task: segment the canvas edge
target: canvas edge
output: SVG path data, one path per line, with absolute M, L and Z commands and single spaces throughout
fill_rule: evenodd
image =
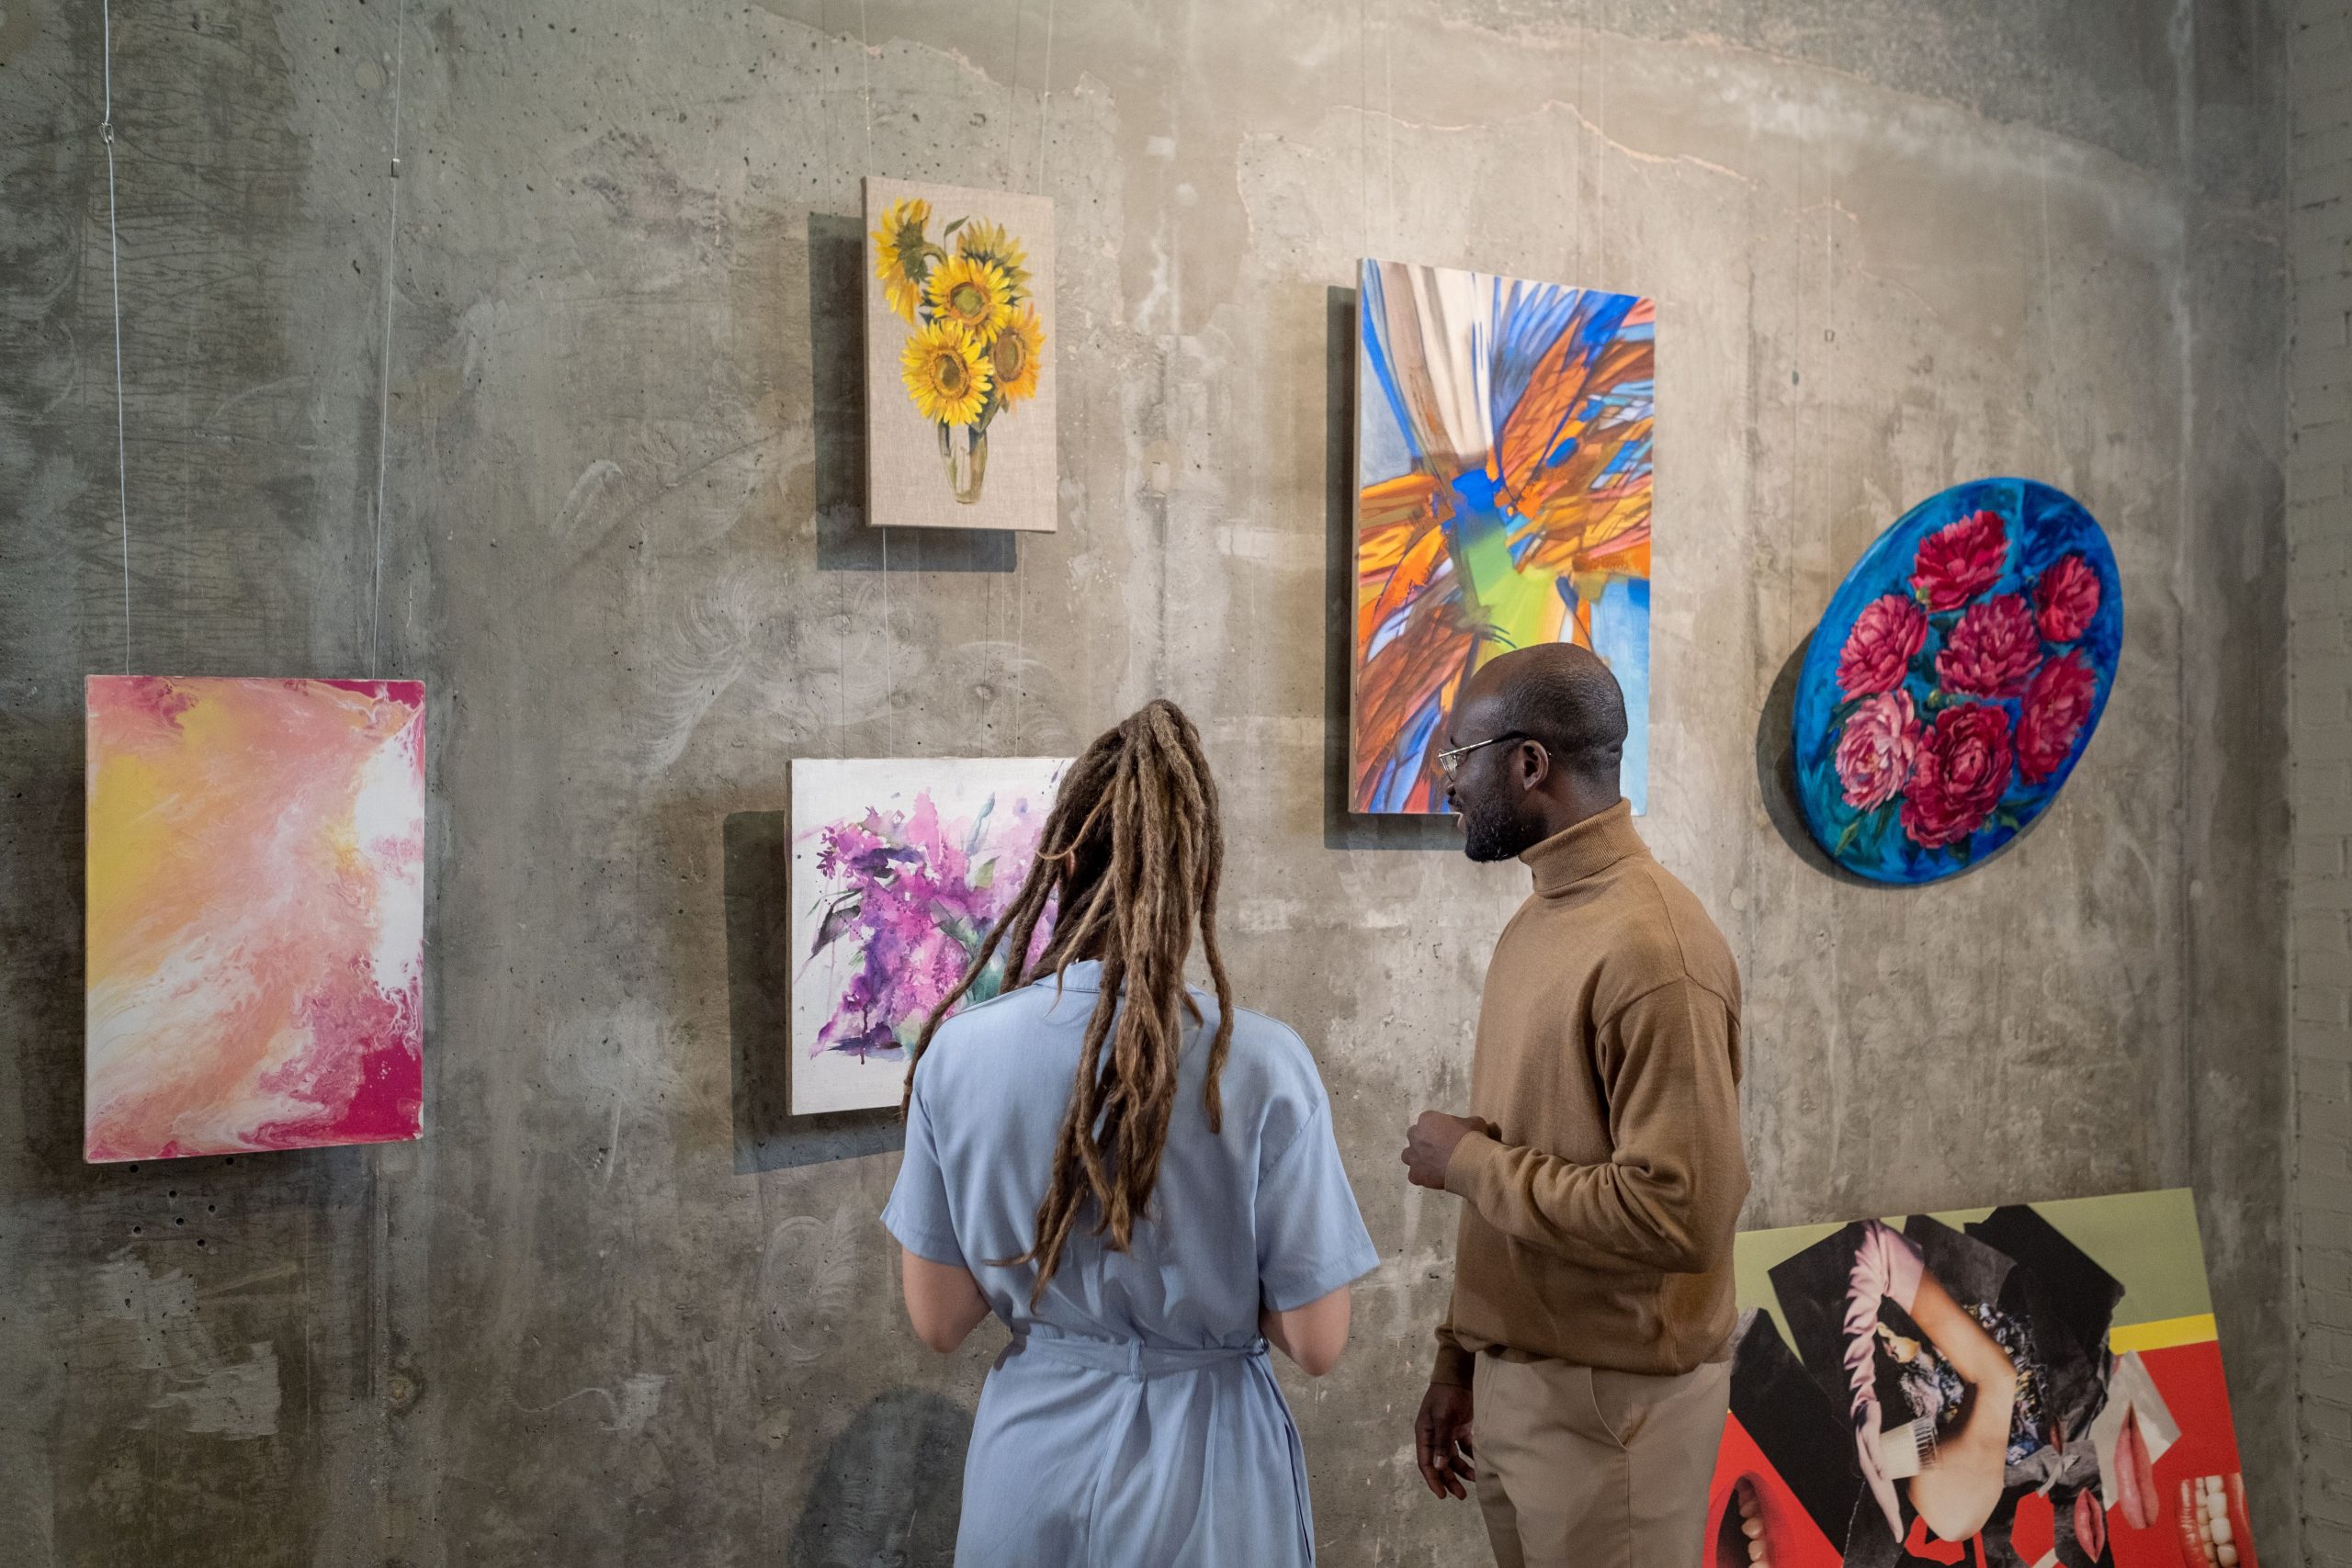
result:
M 1356 299 L 1351 319 L 1351 405 L 1347 425 L 1349 435 L 1346 469 L 1349 491 L 1349 524 L 1347 573 L 1343 586 L 1347 605 L 1347 801 L 1350 815 L 1374 818 L 1410 814 L 1378 812 L 1359 798 L 1358 783 L 1361 772 L 1359 701 L 1363 643 L 1361 575 L 1363 491 L 1362 457 L 1365 360 L 1364 321 L 1367 280 L 1379 260 L 1368 255 L 1360 257 L 1356 272 Z

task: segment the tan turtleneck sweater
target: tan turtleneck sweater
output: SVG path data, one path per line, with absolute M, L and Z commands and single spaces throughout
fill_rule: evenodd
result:
M 1468 1385 L 1475 1354 L 1488 1349 L 1634 1372 L 1673 1376 L 1724 1357 L 1735 1318 L 1732 1233 L 1748 1186 L 1739 1121 L 1739 976 L 1726 944 L 1697 898 L 1649 854 L 1623 801 L 1524 852 L 1535 887 L 1499 938 L 1487 976 L 1476 1043 L 1469 1111 L 1498 1130 L 1464 1138 L 1450 1159 L 1445 1186 L 1464 1200 L 1451 1311 L 1441 1328 L 1433 1382 Z

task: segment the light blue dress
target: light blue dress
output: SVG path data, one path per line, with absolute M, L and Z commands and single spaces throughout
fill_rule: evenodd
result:
M 1181 1054 L 1178 1099 L 1150 1210 L 1126 1254 L 1111 1253 L 1080 1224 L 1039 1305 L 1028 1303 L 1035 1269 L 994 1266 L 1028 1249 L 1101 972 L 1093 962 L 1070 966 L 1058 997 L 1052 976 L 970 1010 L 945 1023 L 915 1074 L 903 1163 L 883 1222 L 905 1248 L 934 1262 L 968 1267 L 1013 1337 L 992 1368 L 979 1402 L 966 1469 L 956 1561 L 960 1568 L 1304 1568 L 1315 1560 L 1304 1453 L 1257 1327 L 1261 1303 L 1290 1311 L 1373 1270 L 1378 1260 L 1339 1159 L 1327 1098 L 1312 1058 L 1296 1033 L 1267 1017 L 1238 1010 L 1222 1085 L 1223 1133 L 1209 1133 L 1201 1089 L 1216 1003 L 1193 991 L 1207 1023 L 1192 1031 Z

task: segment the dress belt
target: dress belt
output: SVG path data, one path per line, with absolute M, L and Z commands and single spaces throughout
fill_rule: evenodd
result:
M 1243 1347 L 1174 1348 L 1148 1346 L 1139 1341 L 1024 1333 L 1014 1336 L 1013 1355 L 1027 1353 L 1142 1380 L 1193 1372 L 1268 1357 L 1268 1344 L 1262 1339 Z

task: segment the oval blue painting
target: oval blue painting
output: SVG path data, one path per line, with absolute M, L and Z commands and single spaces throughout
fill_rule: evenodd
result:
M 1997 477 L 1951 488 L 1908 512 L 1871 547 L 1835 593 L 1815 633 L 1799 677 L 1793 722 L 1797 791 L 1811 833 L 1839 865 L 1873 881 L 1917 885 L 1951 875 L 2007 843 L 2053 801 L 2094 732 L 2112 685 L 2122 637 L 2121 584 L 2100 525 L 2069 495 L 2036 481 Z

